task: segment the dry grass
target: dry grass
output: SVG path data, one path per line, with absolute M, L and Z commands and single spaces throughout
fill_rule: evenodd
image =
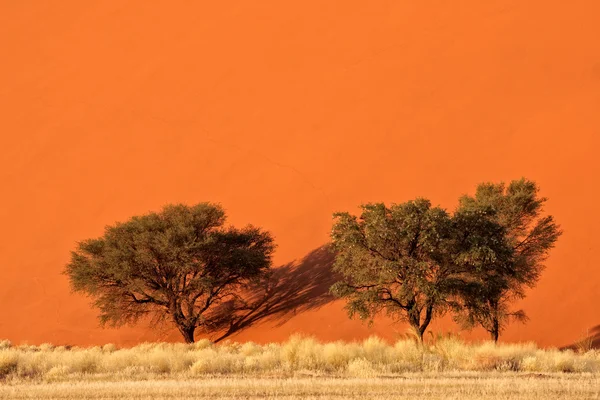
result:
M 454 337 L 439 338 L 422 347 L 411 339 L 389 344 L 375 336 L 360 342 L 344 342 L 322 343 L 310 337 L 293 336 L 287 342 L 279 344 L 229 343 L 214 345 L 205 340 L 192 344 L 144 343 L 132 348 L 117 349 L 114 345 L 86 348 L 69 348 L 45 344 L 38 346 L 12 346 L 8 341 L 0 341 L 0 398 L 203 398 L 243 398 L 260 397 L 307 398 L 347 398 L 368 396 L 372 398 L 513 398 L 600 398 L 600 352 L 593 350 L 579 352 L 537 348 L 533 343 L 495 345 L 489 342 L 468 345 Z
M 571 350 L 539 349 L 532 343 L 496 345 L 490 342 L 467 344 L 454 337 L 439 338 L 432 343 L 421 346 L 411 340 L 401 340 L 392 345 L 376 337 L 372 337 L 360 342 L 342 342 L 322 343 L 310 337 L 292 336 L 287 342 L 279 344 L 229 343 L 214 345 L 205 339 L 191 345 L 179 343 L 144 343 L 132 348 L 117 349 L 114 345 L 108 344 L 101 347 L 81 348 L 56 347 L 49 344 L 12 346 L 6 341 L 0 343 L 0 378 L 6 382 L 33 381 L 53 382 L 73 380 L 135 380 L 159 377 L 176 379 L 228 375 L 257 377 L 266 376 L 288 377 L 300 373 L 322 376 L 365 378 L 381 376 L 391 376 L 413 372 L 447 372 L 460 371 L 483 372 L 489 371 L 554 373 L 561 372 L 594 374 L 600 372 L 600 351 L 575 352 Z
M 70 382 L 39 384 L 21 384 L 0 386 L 0 399 L 190 399 L 194 398 L 215 399 L 253 399 L 262 398 L 293 399 L 367 399 L 374 400 L 397 399 L 509 399 L 547 400 L 556 399 L 599 399 L 600 377 L 577 374 L 562 374 L 540 377 L 509 373 L 470 373 L 462 372 L 455 375 L 444 373 L 433 375 L 419 373 L 391 379 L 377 378 L 348 378 L 344 379 L 320 378 L 267 379 L 263 378 L 210 378 L 191 380 L 164 380 L 108 382 Z

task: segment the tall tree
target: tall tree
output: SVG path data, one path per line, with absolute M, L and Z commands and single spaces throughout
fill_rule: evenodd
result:
M 100 323 L 115 326 L 136 322 L 142 317 L 150 315 L 160 318 L 168 318 L 176 325 L 186 342 L 193 342 L 195 330 L 200 327 L 210 329 L 212 323 L 210 311 L 224 302 L 236 299 L 242 286 L 265 275 L 270 269 L 274 243 L 269 233 L 252 226 L 239 229 L 224 226 L 226 214 L 220 206 L 208 203 L 201 203 L 191 207 L 182 204 L 165 206 L 162 212 L 133 217 L 129 221 L 106 227 L 103 237 L 79 242 L 76 250 L 71 253 L 71 262 L 64 268 L 74 290 L 86 293 L 94 299 L 94 305 L 100 309 Z
M 474 196 L 463 196 L 460 200 L 456 215 L 474 214 L 485 215 L 488 220 L 502 227 L 508 248 L 508 256 L 505 252 L 499 259 L 483 260 L 479 269 L 471 269 L 472 282 L 462 288 L 465 321 L 469 324 L 479 324 L 489 332 L 493 340 L 497 341 L 500 334 L 511 318 L 523 321 L 527 318 L 523 310 L 511 310 L 510 304 L 515 300 L 525 297 L 525 289 L 535 286 L 544 267 L 544 262 L 562 232 L 551 215 L 544 215 L 543 208 L 547 198 L 539 197 L 539 189 L 535 182 L 523 179 L 513 181 L 507 186 L 503 183 L 485 183 L 478 186 Z
M 343 279 L 332 286 L 331 291 L 339 297 L 347 299 L 346 307 L 350 317 L 357 315 L 362 319 L 370 318 L 381 311 L 408 322 L 414 329 L 421 340 L 433 317 L 444 313 L 448 308 L 447 296 L 455 289 L 457 276 L 449 252 L 452 247 L 452 225 L 450 217 L 442 208 L 433 207 L 427 199 L 417 199 L 409 202 L 388 207 L 381 203 L 363 205 L 360 219 L 346 212 L 334 214 L 335 220 L 331 235 L 335 254 L 334 270 L 342 274 Z

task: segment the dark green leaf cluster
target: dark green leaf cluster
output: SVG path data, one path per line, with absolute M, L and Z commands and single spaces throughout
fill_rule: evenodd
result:
M 270 269 L 274 243 L 270 234 L 252 226 L 241 229 L 224 227 L 225 213 L 220 206 L 208 203 L 203 203 L 190 207 L 182 204 L 165 206 L 162 212 L 133 217 L 129 221 L 106 227 L 104 235 L 100 238 L 88 240 L 78 243 L 77 250 L 72 252 L 70 261 L 65 270 L 74 289 L 91 295 L 101 312 L 101 322 L 117 326 L 135 322 L 145 315 L 167 316 L 175 323 L 187 341 L 193 341 L 194 331 L 197 327 L 210 327 L 211 323 L 207 311 L 221 303 L 235 299 L 241 286 L 266 274 Z
M 481 325 L 496 339 L 509 318 L 526 319 L 522 311 L 510 312 L 509 302 L 524 295 L 524 287 L 535 285 L 543 267 L 542 263 L 561 233 L 551 216 L 541 216 L 542 206 L 546 199 L 537 197 L 538 190 L 536 184 L 523 179 L 511 182 L 507 189 L 503 184 L 484 184 L 479 186 L 475 196 L 461 198 L 458 209 L 451 215 L 439 207 L 433 207 L 427 199 L 419 199 L 387 207 L 381 203 L 363 205 L 360 217 L 344 213 L 336 213 L 331 236 L 336 254 L 335 269 L 345 278 L 330 288 L 335 295 L 346 299 L 349 315 L 367 319 L 382 311 L 409 322 L 421 338 L 434 316 L 443 314 L 449 310 L 454 311 L 456 319 L 468 326 Z
M 535 183 L 524 179 L 512 181 L 508 186 L 504 184 L 485 183 L 478 186 L 474 196 L 465 196 L 460 199 L 457 213 L 483 213 L 487 215 L 487 220 L 500 226 L 504 231 L 503 235 L 508 246 L 509 253 L 502 257 L 500 265 L 488 262 L 483 265 L 483 269 L 471 271 L 472 280 L 469 285 L 464 287 L 461 294 L 462 307 L 456 318 L 467 326 L 480 325 L 490 333 L 495 341 L 510 319 L 525 321 L 527 318 L 523 310 L 511 310 L 510 303 L 525 296 L 525 289 L 533 287 L 539 278 L 549 251 L 555 244 L 562 232 L 551 215 L 543 216 L 543 207 L 547 199 L 538 195 L 539 189 Z
M 512 311 L 510 305 L 516 299 L 524 297 L 526 288 L 533 287 L 539 278 L 549 251 L 562 233 L 552 217 L 543 215 L 543 206 L 547 199 L 538 196 L 538 186 L 522 178 L 507 185 L 488 183 L 479 185 L 474 196 L 463 196 L 453 214 L 422 198 L 389 207 L 382 203 L 364 204 L 359 217 L 344 212 L 335 214 L 331 237 L 335 257 L 334 270 L 344 278 L 330 288 L 334 294 L 347 300 L 347 309 L 350 315 L 368 319 L 381 312 L 409 322 L 421 339 L 433 318 L 452 311 L 456 320 L 468 327 L 481 324 L 496 340 L 510 319 L 526 320 L 523 310 Z M 101 322 L 116 326 L 135 322 L 148 315 L 172 320 L 187 341 L 192 342 L 196 328 L 220 329 L 223 317 L 217 310 L 249 308 L 242 289 L 269 277 L 274 243 L 270 234 L 252 226 L 239 229 L 225 226 L 225 213 L 219 205 L 202 203 L 190 207 L 182 204 L 166 206 L 161 212 L 134 217 L 126 222 L 106 227 L 103 237 L 79 242 L 65 270 L 74 289 L 89 294 L 99 309 Z
M 347 213 L 337 213 L 331 236 L 336 256 L 334 268 L 346 278 L 332 287 L 333 294 L 348 299 L 348 309 L 350 316 L 356 314 L 363 318 L 369 318 L 384 309 L 388 314 L 408 321 L 422 335 L 435 314 L 443 314 L 450 305 L 448 297 L 460 276 L 454 268 L 450 260 L 453 237 L 452 221 L 447 212 L 438 207 L 432 207 L 427 199 L 419 199 L 388 207 L 380 203 L 363 205 L 359 219 Z

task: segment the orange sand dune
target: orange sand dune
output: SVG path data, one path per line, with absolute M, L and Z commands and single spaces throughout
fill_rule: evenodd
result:
M 16 341 L 86 344 L 112 342 L 127 344 L 159 338 L 179 340 L 177 334 L 142 328 L 99 330 L 95 314 L 84 297 L 70 293 L 66 278 L 60 274 L 76 241 L 100 235 L 105 225 L 176 202 L 221 201 L 235 225 L 254 223 L 274 232 L 278 243 L 277 266 L 299 259 L 328 241 L 332 212 L 370 201 L 400 202 L 422 195 L 452 209 L 459 195 L 474 189 L 476 183 L 526 177 L 536 180 L 550 199 L 548 208 L 565 230 L 538 286 L 522 304 L 532 320 L 526 325 L 513 325 L 502 338 L 511 341 L 534 340 L 543 345 L 566 345 L 599 324 L 600 269 L 598 187 L 600 131 L 600 2 L 595 0 L 555 1 L 353 1 L 335 2 L 229 1 L 225 2 L 65 1 L 0 1 L 0 134 L 0 222 L 0 336 Z M 391 338 L 405 329 L 381 319 L 371 328 L 346 318 L 338 301 L 292 314 L 284 322 L 264 321 L 233 337 L 237 340 L 282 340 L 295 331 L 305 331 L 323 339 L 360 338 L 374 332 Z

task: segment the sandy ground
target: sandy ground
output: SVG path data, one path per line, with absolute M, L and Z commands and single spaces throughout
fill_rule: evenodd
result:
M 588 376 L 522 376 L 482 375 L 484 376 L 424 377 L 413 377 L 401 379 L 335 379 L 313 378 L 274 379 L 245 379 L 217 378 L 204 380 L 184 381 L 106 382 L 80 382 L 30 385 L 0 386 L 0 399 L 192 399 L 197 398 L 226 399 L 358 399 L 367 397 L 371 399 L 521 399 L 594 399 L 600 396 L 600 378 Z

